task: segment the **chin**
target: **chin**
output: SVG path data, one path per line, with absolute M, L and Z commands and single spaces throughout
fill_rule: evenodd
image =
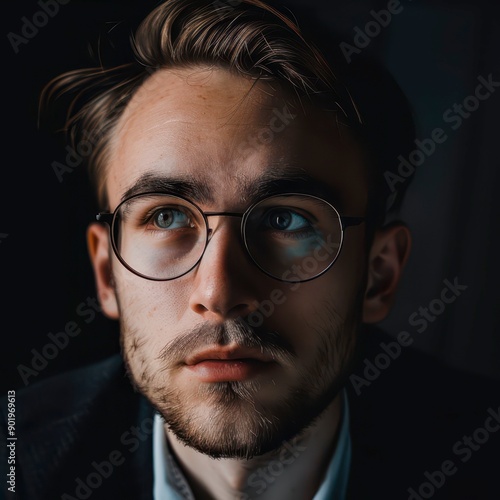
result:
M 284 443 L 305 432 L 316 420 L 328 406 L 337 393 L 325 395 L 314 401 L 310 401 L 310 394 L 305 391 L 291 391 L 282 398 L 275 398 L 273 404 L 262 404 L 253 384 L 237 382 L 225 382 L 210 385 L 200 390 L 196 396 L 189 397 L 173 390 L 163 394 L 161 398 L 150 402 L 156 407 L 169 429 L 183 444 L 215 459 L 226 458 L 249 459 L 271 453 L 280 449 Z

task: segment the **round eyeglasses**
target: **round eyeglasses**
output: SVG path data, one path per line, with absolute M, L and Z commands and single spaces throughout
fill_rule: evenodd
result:
M 251 205 L 244 213 L 228 212 L 204 212 L 194 203 L 182 197 L 158 192 L 148 192 L 132 196 L 121 202 L 113 213 L 98 213 L 96 219 L 109 225 L 112 245 L 115 255 L 126 268 L 135 274 L 149 280 L 163 281 L 176 279 L 190 272 L 201 260 L 212 236 L 208 218 L 216 216 L 241 217 L 241 239 L 251 260 L 267 275 L 280 281 L 292 283 L 309 281 L 322 275 L 334 264 L 340 253 L 346 227 L 361 224 L 366 218 L 341 216 L 329 202 L 312 195 L 297 193 L 289 193 L 270 196 Z

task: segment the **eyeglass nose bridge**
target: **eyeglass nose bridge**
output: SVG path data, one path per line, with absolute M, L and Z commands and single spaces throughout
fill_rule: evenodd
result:
M 208 217 L 222 216 L 227 217 L 237 217 L 243 219 L 245 218 L 245 213 L 235 212 L 204 212 L 203 214 L 205 218 L 207 227 L 207 245 L 210 240 L 213 234 L 213 228 L 211 228 L 208 222 Z
M 207 232 L 206 239 L 205 247 L 202 254 L 197 262 L 194 267 L 199 266 L 205 254 L 214 232 L 214 229 L 210 227 L 208 219 L 210 217 L 231 217 L 240 218 L 243 220 L 240 224 L 240 242 L 242 245 L 246 254 L 250 259 L 250 261 L 255 262 L 250 253 L 248 248 L 246 244 L 246 240 L 243 233 L 244 231 L 244 222 L 247 216 L 248 211 L 243 213 L 241 212 L 202 212 L 203 216 L 205 220 Z

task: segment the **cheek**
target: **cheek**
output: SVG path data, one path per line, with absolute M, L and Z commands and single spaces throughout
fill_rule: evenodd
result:
M 133 376 L 137 384 L 142 387 L 161 387 L 161 381 L 164 365 L 159 356 L 166 345 L 179 335 L 182 326 L 182 318 L 187 306 L 188 298 L 178 283 L 149 281 L 134 275 L 125 269 L 115 275 L 116 287 L 120 311 L 120 334 L 124 353 Z
M 120 319 L 123 326 L 127 331 L 133 329 L 139 332 L 147 331 L 150 337 L 162 339 L 170 338 L 181 322 L 189 302 L 189 296 L 185 288 L 178 281 L 166 282 L 159 282 L 143 279 L 123 268 L 114 273 L 120 312 Z
M 280 286 L 282 293 L 282 304 L 275 305 L 273 313 L 267 317 L 266 324 L 273 329 L 290 339 L 300 357 L 306 358 L 314 355 L 314 351 L 319 343 L 318 332 L 351 335 L 353 323 L 360 319 L 360 301 L 364 287 L 365 264 L 363 247 L 357 241 L 346 242 L 342 252 L 333 267 L 320 277 L 308 282 Z

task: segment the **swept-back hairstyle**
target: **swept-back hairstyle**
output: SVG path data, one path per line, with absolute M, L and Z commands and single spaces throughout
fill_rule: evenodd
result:
M 77 145 L 84 134 L 92 136 L 94 147 L 87 159 L 90 178 L 95 186 L 98 205 L 106 209 L 105 173 L 113 131 L 127 104 L 138 88 L 158 69 L 202 65 L 216 66 L 252 79 L 271 81 L 292 92 L 299 99 L 308 99 L 314 104 L 336 112 L 338 121 L 350 127 L 367 156 L 367 173 L 370 189 L 370 215 L 380 223 L 386 214 L 388 194 L 393 209 L 399 206 L 403 191 L 391 194 L 384 176 L 384 172 L 396 170 L 396 157 L 411 148 L 414 132 L 411 111 L 403 94 L 391 76 L 379 65 L 360 55 L 349 65 L 339 50 L 339 41 L 325 26 L 321 26 L 302 11 L 299 24 L 285 10 L 259 0 L 237 0 L 228 4 L 211 0 L 166 0 L 153 9 L 139 25 L 130 39 L 132 56 L 130 62 L 112 67 L 97 67 L 73 70 L 58 76 L 48 83 L 41 95 L 42 103 L 47 104 L 52 98 L 67 94 L 72 96 L 64 127 L 73 146 Z M 294 16 L 299 9 L 294 7 Z

